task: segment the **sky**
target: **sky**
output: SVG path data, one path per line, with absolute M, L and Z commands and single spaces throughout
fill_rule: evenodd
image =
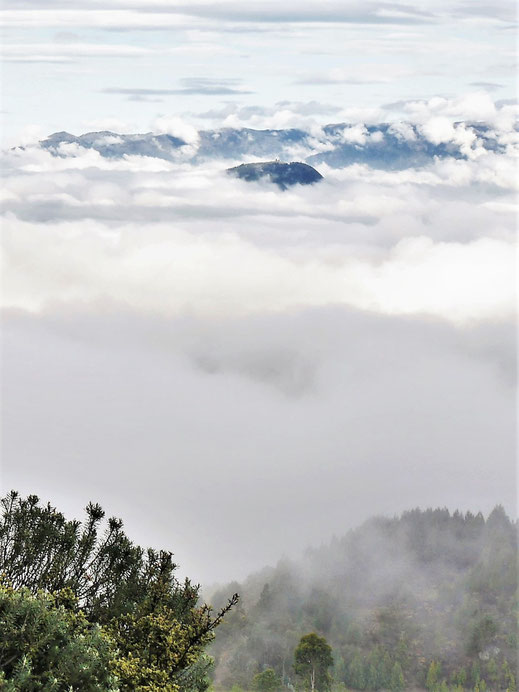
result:
M 206 114 L 239 105 L 271 107 L 283 101 L 315 102 L 323 106 L 371 109 L 412 99 L 426 99 L 438 96 L 450 98 L 483 88 L 498 99 L 515 99 L 515 3 L 508 0 L 419 0 L 414 3 L 348 0 L 289 0 L 281 5 L 271 0 L 190 0 L 4 0 L 1 11 L 3 27 L 3 133 L 8 142 L 18 142 L 20 137 L 66 130 L 79 134 L 89 129 L 103 129 L 102 123 L 125 123 L 132 131 L 149 131 L 158 115 L 182 114 L 191 121 L 208 124 Z
M 245 577 L 251 571 L 340 535 L 374 514 L 394 514 L 419 505 L 488 512 L 499 502 L 516 515 L 515 313 L 517 154 L 513 3 L 455 2 L 182 2 L 159 0 L 4 0 L 2 60 L 2 488 L 36 493 L 75 517 L 90 499 L 124 519 L 129 535 L 141 544 L 172 549 L 184 573 L 206 584 Z M 434 158 L 423 167 L 385 170 L 359 163 L 341 168 L 317 165 L 325 180 L 317 185 L 281 191 L 267 184 L 249 184 L 224 175 L 229 161 L 195 159 L 200 130 L 226 127 L 301 128 L 313 135 L 315 148 L 326 149 L 322 125 L 349 122 L 342 136 L 363 146 L 367 124 L 391 121 L 405 134 L 411 122 L 429 144 L 460 144 L 463 157 Z M 76 144 L 63 146 L 56 157 L 37 142 L 57 130 L 78 134 L 107 129 L 117 133 L 169 132 L 187 141 L 177 160 L 131 155 L 113 160 Z M 501 144 L 500 151 L 486 151 L 461 122 L 485 124 Z

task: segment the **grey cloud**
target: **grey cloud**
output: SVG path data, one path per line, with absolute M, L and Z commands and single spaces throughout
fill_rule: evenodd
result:
M 25 57 L 15 57 L 17 58 L 4 57 L 3 61 L 7 63 L 22 64 L 42 64 L 40 63 L 49 64 L 77 64 L 79 61 L 69 58 L 55 56 L 57 57 L 45 56 L 29 56 Z
M 144 13 L 173 14 L 223 21 L 246 23 L 256 22 L 265 23 L 337 23 L 396 24 L 419 24 L 432 21 L 434 17 L 434 11 L 420 10 L 410 4 L 397 2 L 345 2 L 341 0 L 333 0 L 325 5 L 319 2 L 302 3 L 286 3 L 282 6 L 275 2 L 252 0 L 244 4 L 236 1 L 223 3 L 215 2 L 200 4 L 177 4 L 168 6 L 146 2 L 141 4 L 129 3 L 118 3 L 117 9 L 137 10 Z M 22 9 L 40 9 L 40 5 L 34 0 L 25 0 L 18 2 L 8 1 L 5 8 Z M 70 8 L 70 4 L 59 0 L 52 0 L 47 4 L 46 9 Z M 92 9 L 91 4 L 83 0 L 75 0 L 74 9 Z M 96 10 L 113 9 L 110 2 L 105 1 L 96 5 Z
M 315 74 L 306 76 L 294 81 L 293 84 L 310 85 L 322 85 L 345 84 L 353 85 L 374 84 L 388 81 L 382 77 L 378 79 L 373 78 L 369 79 L 353 77 L 338 77 L 336 78 L 323 73 L 324 74 Z
M 402 111 L 409 102 L 410 101 L 404 100 L 392 101 L 394 102 L 385 103 L 380 106 L 381 109 L 391 111 Z
M 326 23 L 330 22 L 388 24 L 412 24 L 430 22 L 433 16 L 430 12 L 421 11 L 411 6 L 397 3 L 385 3 L 367 2 L 360 5 L 356 3 L 334 2 L 325 5 L 318 3 L 307 5 L 284 5 L 280 7 L 278 3 L 269 3 L 253 1 L 246 3 L 231 2 L 223 4 L 219 3 L 202 6 L 190 5 L 178 6 L 177 11 L 190 15 L 222 20 L 245 22 L 270 22 L 274 23 L 309 22 Z M 389 15 L 393 11 L 401 13 L 398 17 Z M 381 14 L 380 10 L 388 10 L 388 15 Z
M 463 0 L 452 7 L 452 15 L 460 17 L 481 17 L 513 23 L 517 22 L 517 9 L 515 3 L 508 0 L 497 0 L 491 3 L 479 2 L 475 3 L 470 0 Z
M 254 116 L 269 116 L 274 114 L 281 109 L 287 109 L 294 113 L 307 116 L 316 115 L 329 115 L 338 113 L 343 109 L 339 106 L 324 103 L 314 100 L 306 102 L 282 100 L 276 103 L 274 107 L 270 107 L 254 105 L 243 106 L 239 103 L 235 101 L 228 101 L 220 108 L 215 108 L 196 114 L 196 118 L 221 120 L 230 115 L 236 115 L 240 121 L 244 121 L 248 120 Z
M 128 100 L 137 102 L 162 103 L 165 101 L 161 98 L 155 98 L 141 94 L 137 93 L 128 96 Z
M 64 43 L 66 44 L 81 40 L 81 36 L 79 34 L 69 31 L 60 31 L 55 34 L 53 38 L 55 42 L 60 43 Z
M 239 80 L 221 80 L 205 78 L 185 78 L 180 80 L 183 86 L 179 88 L 166 89 L 110 87 L 101 90 L 101 93 L 125 95 L 132 99 L 146 98 L 153 96 L 190 95 L 198 94 L 203 95 L 243 95 L 255 93 L 238 87 Z
M 325 114 L 325 115 L 337 113 L 341 111 L 341 107 L 335 105 L 323 103 L 314 100 L 307 102 L 281 101 L 276 103 L 276 108 L 287 108 L 294 112 L 304 115 L 310 115 Z
M 114 513 L 127 517 L 129 534 L 142 543 L 171 548 L 188 575 L 207 581 L 237 577 L 278 558 L 289 544 L 294 552 L 345 531 L 375 511 L 391 513 L 419 504 L 488 510 L 499 501 L 514 506 L 515 428 L 513 381 L 498 374 L 503 351 L 509 360 L 514 348 L 512 328 L 500 333 L 500 342 L 477 329 L 467 333 L 430 320 L 379 317 L 334 307 L 232 320 L 161 319 L 153 316 L 137 317 L 122 306 L 106 304 L 57 308 L 40 316 L 11 312 L 3 316 L 4 406 L 2 446 L 4 484 L 39 493 L 75 515 L 90 498 L 100 501 Z M 256 531 L 261 516 L 261 538 Z
M 70 9 L 87 11 L 118 10 L 120 15 L 110 23 L 110 28 L 122 31 L 135 24 L 125 22 L 124 11 L 142 13 L 142 29 L 161 30 L 161 25 L 155 22 L 146 24 L 146 17 L 165 15 L 182 16 L 186 23 L 206 20 L 209 26 L 218 20 L 221 31 L 234 31 L 236 26 L 243 25 L 249 30 L 255 31 L 254 25 L 311 23 L 328 24 L 342 23 L 351 24 L 408 26 L 429 24 L 450 18 L 460 20 L 478 18 L 495 20 L 511 26 L 515 19 L 515 8 L 513 3 L 505 0 L 490 4 L 475 3 L 468 0 L 438 4 L 431 1 L 424 4 L 420 10 L 410 3 L 375 1 L 361 3 L 355 1 L 333 0 L 325 5 L 317 0 L 305 3 L 295 2 L 282 4 L 256 0 L 244 3 L 235 0 L 228 2 L 209 2 L 201 4 L 176 4 L 168 6 L 162 3 L 142 2 L 117 3 L 116 7 L 108 0 L 100 0 L 94 9 L 88 0 L 75 0 L 71 9 L 71 3 L 64 0 L 48 0 L 44 11 Z M 41 11 L 41 3 L 36 0 L 6 0 L 3 7 L 9 11 L 24 10 Z
M 500 89 L 504 87 L 504 85 L 499 83 L 482 81 L 478 81 L 474 82 L 471 82 L 470 85 L 471 86 L 484 89 L 488 91 L 495 91 Z

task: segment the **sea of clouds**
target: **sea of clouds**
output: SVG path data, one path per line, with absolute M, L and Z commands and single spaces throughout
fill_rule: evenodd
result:
M 411 122 L 433 143 L 454 141 L 465 148 L 465 158 L 432 158 L 425 167 L 385 171 L 359 163 L 339 169 L 317 164 L 324 182 L 282 191 L 266 182 L 252 184 L 226 176 L 225 168 L 244 159 L 196 161 L 197 128 L 177 118 L 156 123 L 155 130 L 180 136 L 187 142 L 176 161 L 132 155 L 114 159 L 74 144 L 61 144 L 58 156 L 33 142 L 3 151 L 3 436 L 4 486 L 39 492 L 74 513 L 91 498 L 124 517 L 135 539 L 174 549 L 187 572 L 205 581 L 242 575 L 285 552 L 327 539 L 375 513 L 393 513 L 412 506 L 444 505 L 487 512 L 499 501 L 514 511 L 515 421 L 514 398 L 515 333 L 514 245 L 517 178 L 513 108 L 478 97 L 403 104 L 407 119 L 393 125 L 405 133 Z M 228 127 L 306 127 L 319 146 L 323 132 L 310 107 L 285 105 L 276 111 L 226 112 L 221 123 Z M 498 153 L 479 146 L 463 123 L 483 121 L 503 146 Z M 352 122 L 347 132 L 362 146 L 366 122 Z

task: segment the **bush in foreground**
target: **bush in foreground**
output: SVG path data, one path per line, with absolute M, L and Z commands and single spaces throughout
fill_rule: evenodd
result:
M 183 583 L 177 582 L 171 553 L 143 549 L 133 544 L 123 532 L 121 520 L 110 518 L 102 531 L 104 512 L 99 505 L 88 504 L 85 522 L 70 521 L 49 504 L 42 506 L 36 496 L 22 498 L 14 491 L 0 501 L 3 511 L 0 527 L 0 572 L 1 580 L 0 664 L 4 690 L 108 690 L 152 692 L 156 690 L 175 692 L 201 691 L 207 688 L 208 657 L 204 657 L 204 648 L 213 638 L 215 629 L 238 599 L 236 593 L 214 618 L 208 605 L 198 605 L 199 588 L 186 579 Z

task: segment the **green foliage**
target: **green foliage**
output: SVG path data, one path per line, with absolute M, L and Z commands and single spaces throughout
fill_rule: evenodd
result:
M 253 690 L 257 690 L 259 692 L 272 692 L 277 690 L 281 687 L 282 683 L 280 678 L 272 668 L 268 668 L 254 676 L 251 686 Z
M 516 677 L 512 671 L 510 665 L 506 659 L 502 665 L 502 677 L 504 684 L 505 688 L 511 692 L 515 692 L 516 688 Z
M 82 612 L 72 609 L 75 600 L 71 592 L 62 592 L 56 595 L 40 592 L 33 594 L 26 588 L 16 589 L 0 584 L 0 651 L 1 689 L 7 692 L 31 692 L 35 690 L 77 690 L 83 692 L 117 690 L 116 680 L 109 670 L 109 662 L 113 654 L 111 643 L 99 626 L 90 624 Z
M 301 681 L 305 689 L 316 690 L 320 691 L 329 689 L 331 683 L 331 679 L 328 670 L 333 664 L 332 650 L 325 638 L 319 636 L 315 633 L 311 633 L 302 637 L 294 653 L 294 670 Z
M 395 662 L 400 666 L 406 687 L 424 688 L 431 660 L 442 668 L 431 689 L 438 692 L 446 680 L 456 687 L 472 688 L 484 678 L 491 689 L 513 689 L 517 676 L 517 527 L 498 506 L 486 520 L 482 514 L 451 512 L 445 509 L 413 510 L 393 519 L 376 518 L 323 548 L 308 550 L 302 562 L 281 561 L 278 566 L 252 576 L 242 585 L 232 585 L 244 595 L 243 606 L 230 616 L 210 650 L 215 659 L 215 678 L 229 687 L 236 681 L 244 687 L 257 671 L 271 666 L 287 685 L 290 681 L 290 653 L 305 632 L 317 631 L 334 647 L 334 681 L 345 683 L 349 689 L 388 689 L 401 683 L 392 676 Z M 497 676 L 490 663 L 490 659 L 495 659 Z
M 122 520 L 110 517 L 103 531 L 104 510 L 97 504 L 88 503 L 85 521 L 68 520 L 50 504 L 40 505 L 39 498 L 33 495 L 23 499 L 14 491 L 1 500 L 3 514 L 0 526 L 0 570 L 5 580 L 15 588 L 26 587 L 35 593 L 39 590 L 55 593 L 67 588 L 71 589 L 89 619 L 102 623 L 129 611 L 148 596 L 149 590 L 158 582 L 170 582 L 170 599 L 181 609 L 188 610 L 199 594 L 188 582 L 184 588 L 175 582 L 173 575 L 176 566 L 172 561 L 171 553 L 143 549 L 133 544 L 124 533 Z
M 451 680 L 454 686 L 464 688 L 466 684 L 467 680 L 467 670 L 463 667 L 458 670 L 452 673 Z
M 177 675 L 177 680 L 183 692 L 205 692 L 211 688 L 211 680 L 210 676 L 214 662 L 213 658 L 203 652 L 194 664 L 185 669 Z
M 436 661 L 432 661 L 429 666 L 427 673 L 425 686 L 428 691 L 435 690 L 439 682 L 439 678 L 441 671 L 441 664 Z
M 401 692 L 405 686 L 405 682 L 403 672 L 400 664 L 397 660 L 392 667 L 389 688 L 392 692 Z
M 131 542 L 123 532 L 121 520 L 111 518 L 102 532 L 103 511 L 98 505 L 88 504 L 85 522 L 70 521 L 48 504 L 42 507 L 36 495 L 23 499 L 13 492 L 2 500 L 3 514 L 0 524 L 0 574 L 5 581 L 5 607 L 16 604 L 12 619 L 19 629 L 9 620 L 0 624 L 0 652 L 6 651 L 3 669 L 5 681 L 17 680 L 14 689 L 68 689 L 52 680 L 70 679 L 70 690 L 109 690 L 113 684 L 122 692 L 178 692 L 204 691 L 208 686 L 207 673 L 212 659 L 203 656 L 203 649 L 213 638 L 215 629 L 238 599 L 236 593 L 214 618 L 210 607 L 198 604 L 199 588 L 186 579 L 182 584 L 177 581 L 171 553 L 142 549 Z M 103 681 L 97 688 L 97 677 Z
M 366 688 L 366 680 L 364 672 L 364 664 L 360 654 L 356 651 L 348 667 L 346 682 L 352 689 L 363 690 Z
M 479 683 L 481 676 L 481 671 L 480 667 L 479 660 L 475 660 L 472 665 L 471 670 L 471 680 L 474 685 L 476 685 Z
M 136 612 L 114 619 L 107 627 L 107 631 L 117 650 L 117 656 L 112 663 L 112 669 L 119 679 L 122 692 L 157 690 L 167 690 L 173 692 L 181 689 L 185 692 L 188 682 L 192 687 L 196 681 L 193 669 L 202 653 L 203 649 L 213 637 L 213 631 L 223 616 L 222 612 L 216 620 L 212 620 L 210 610 L 207 606 L 193 610 L 189 618 L 182 622 L 177 619 L 174 611 L 169 606 L 154 604 L 153 608 L 147 603 Z M 207 680 L 200 674 L 197 689 L 207 689 Z

